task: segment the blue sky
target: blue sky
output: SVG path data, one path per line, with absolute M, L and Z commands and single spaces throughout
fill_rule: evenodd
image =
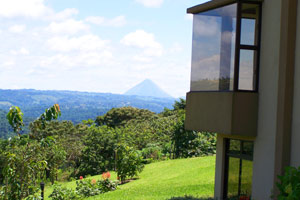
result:
M 192 17 L 186 14 L 186 8 L 205 2 L 204 0 L 116 0 L 112 1 L 94 0 L 0 0 L 0 88 L 7 89 L 13 89 L 30 88 L 46 90 L 70 90 L 100 92 L 123 93 L 146 78 L 151 79 L 172 96 L 176 97 L 183 96 L 189 91 L 192 36 Z

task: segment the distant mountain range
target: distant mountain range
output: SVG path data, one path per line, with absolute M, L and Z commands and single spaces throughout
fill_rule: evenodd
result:
M 168 94 L 164 91 L 150 79 L 146 79 L 129 90 L 123 94 L 127 95 L 131 95 L 142 96 L 147 97 L 148 96 L 160 98 L 174 98 Z
M 150 80 L 146 80 L 131 89 L 123 95 L 119 94 L 86 92 L 68 91 L 45 91 L 30 89 L 8 90 L 4 89 L 0 89 L 0 138 L 6 135 L 6 136 L 12 131 L 8 127 L 5 116 L 11 106 L 19 106 L 24 114 L 26 124 L 40 116 L 46 109 L 56 103 L 60 104 L 62 115 L 59 120 L 70 120 L 75 123 L 79 123 L 83 120 L 94 119 L 98 116 L 104 114 L 113 107 L 120 107 L 129 106 L 146 109 L 150 110 L 157 113 L 161 112 L 165 107 L 170 109 L 176 100 L 163 91 Z

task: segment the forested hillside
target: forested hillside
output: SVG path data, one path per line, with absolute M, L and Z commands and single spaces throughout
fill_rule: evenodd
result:
M 16 136 L 5 140 L 0 140 L 0 195 L 7 199 L 36 199 L 39 194 L 40 182 L 44 180 L 47 184 L 53 184 L 57 181 L 64 181 L 78 179 L 76 189 L 71 189 L 56 185 L 49 197 L 53 200 L 78 200 L 116 190 L 119 184 L 124 184 L 130 181 L 134 181 L 144 168 L 145 164 L 164 160 L 211 155 L 216 152 L 216 135 L 212 133 L 191 131 L 184 130 L 185 116 L 185 100 L 181 99 L 173 104 L 172 109 L 165 109 L 158 114 L 145 109 L 139 109 L 129 106 L 118 108 L 113 108 L 103 115 L 99 116 L 94 120 L 86 120 L 82 123 L 75 125 L 70 121 L 56 121 L 61 115 L 62 111 L 57 103 L 49 108 L 30 124 L 30 134 L 19 134 L 23 124 L 22 110 L 18 107 L 11 107 L 7 118 L 14 130 Z M 102 174 L 102 180 L 89 180 L 85 177 Z M 118 181 L 109 180 L 112 170 L 116 171 Z
M 62 116 L 59 120 L 69 120 L 76 124 L 81 122 L 82 120 L 93 119 L 104 114 L 112 108 L 119 107 L 130 106 L 143 109 L 147 109 L 156 113 L 162 112 L 164 108 L 171 108 L 175 100 L 171 98 L 160 98 L 150 97 L 132 96 L 115 94 L 105 93 L 94 93 L 70 91 L 42 91 L 30 89 L 24 89 L 20 90 L 0 90 L 0 108 L 2 111 L 0 127 L 0 138 L 8 135 L 5 119 L 5 113 L 7 113 L 11 105 L 20 107 L 23 111 L 25 124 L 30 120 L 36 119 L 39 115 L 45 111 L 45 109 L 56 103 L 60 105 L 62 112 Z

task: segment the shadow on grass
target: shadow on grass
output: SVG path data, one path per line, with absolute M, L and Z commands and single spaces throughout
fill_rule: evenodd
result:
M 190 196 L 185 196 L 183 197 L 173 197 L 169 199 L 165 199 L 168 200 L 216 200 L 213 198 L 198 198 Z

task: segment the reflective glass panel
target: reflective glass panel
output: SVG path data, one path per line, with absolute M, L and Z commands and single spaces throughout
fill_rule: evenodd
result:
M 254 147 L 253 142 L 243 142 L 243 150 L 242 154 L 252 156 L 253 154 L 253 149 Z
M 240 50 L 240 56 L 239 75 L 239 90 L 255 90 L 256 84 L 255 86 L 256 82 L 255 80 L 256 78 L 256 69 L 255 65 L 257 56 L 256 55 L 256 51 L 252 50 Z
M 191 84 L 191 91 L 228 91 L 233 89 L 233 76 L 234 68 L 236 21 L 236 4 L 233 4 L 220 8 L 197 14 L 194 14 L 193 27 L 192 59 Z
M 242 165 L 241 182 L 241 186 L 240 195 L 245 196 L 250 196 L 252 191 L 252 179 L 253 163 L 252 161 L 244 160 L 242 160 Z
M 232 197 L 237 197 L 238 195 L 239 183 L 239 179 L 240 159 L 238 158 L 229 157 L 229 161 L 228 176 L 228 191 L 227 195 L 229 198 Z
M 237 140 L 230 140 L 230 142 L 229 153 L 234 154 L 240 155 L 241 151 L 240 153 L 241 141 Z
M 242 4 L 242 10 L 241 29 L 241 44 L 248 45 L 257 45 L 258 37 L 258 21 L 259 5 L 255 4 Z
M 256 21 L 252 19 L 250 19 L 242 18 L 241 25 L 241 44 L 248 45 L 254 45 L 255 37 L 255 27 Z

